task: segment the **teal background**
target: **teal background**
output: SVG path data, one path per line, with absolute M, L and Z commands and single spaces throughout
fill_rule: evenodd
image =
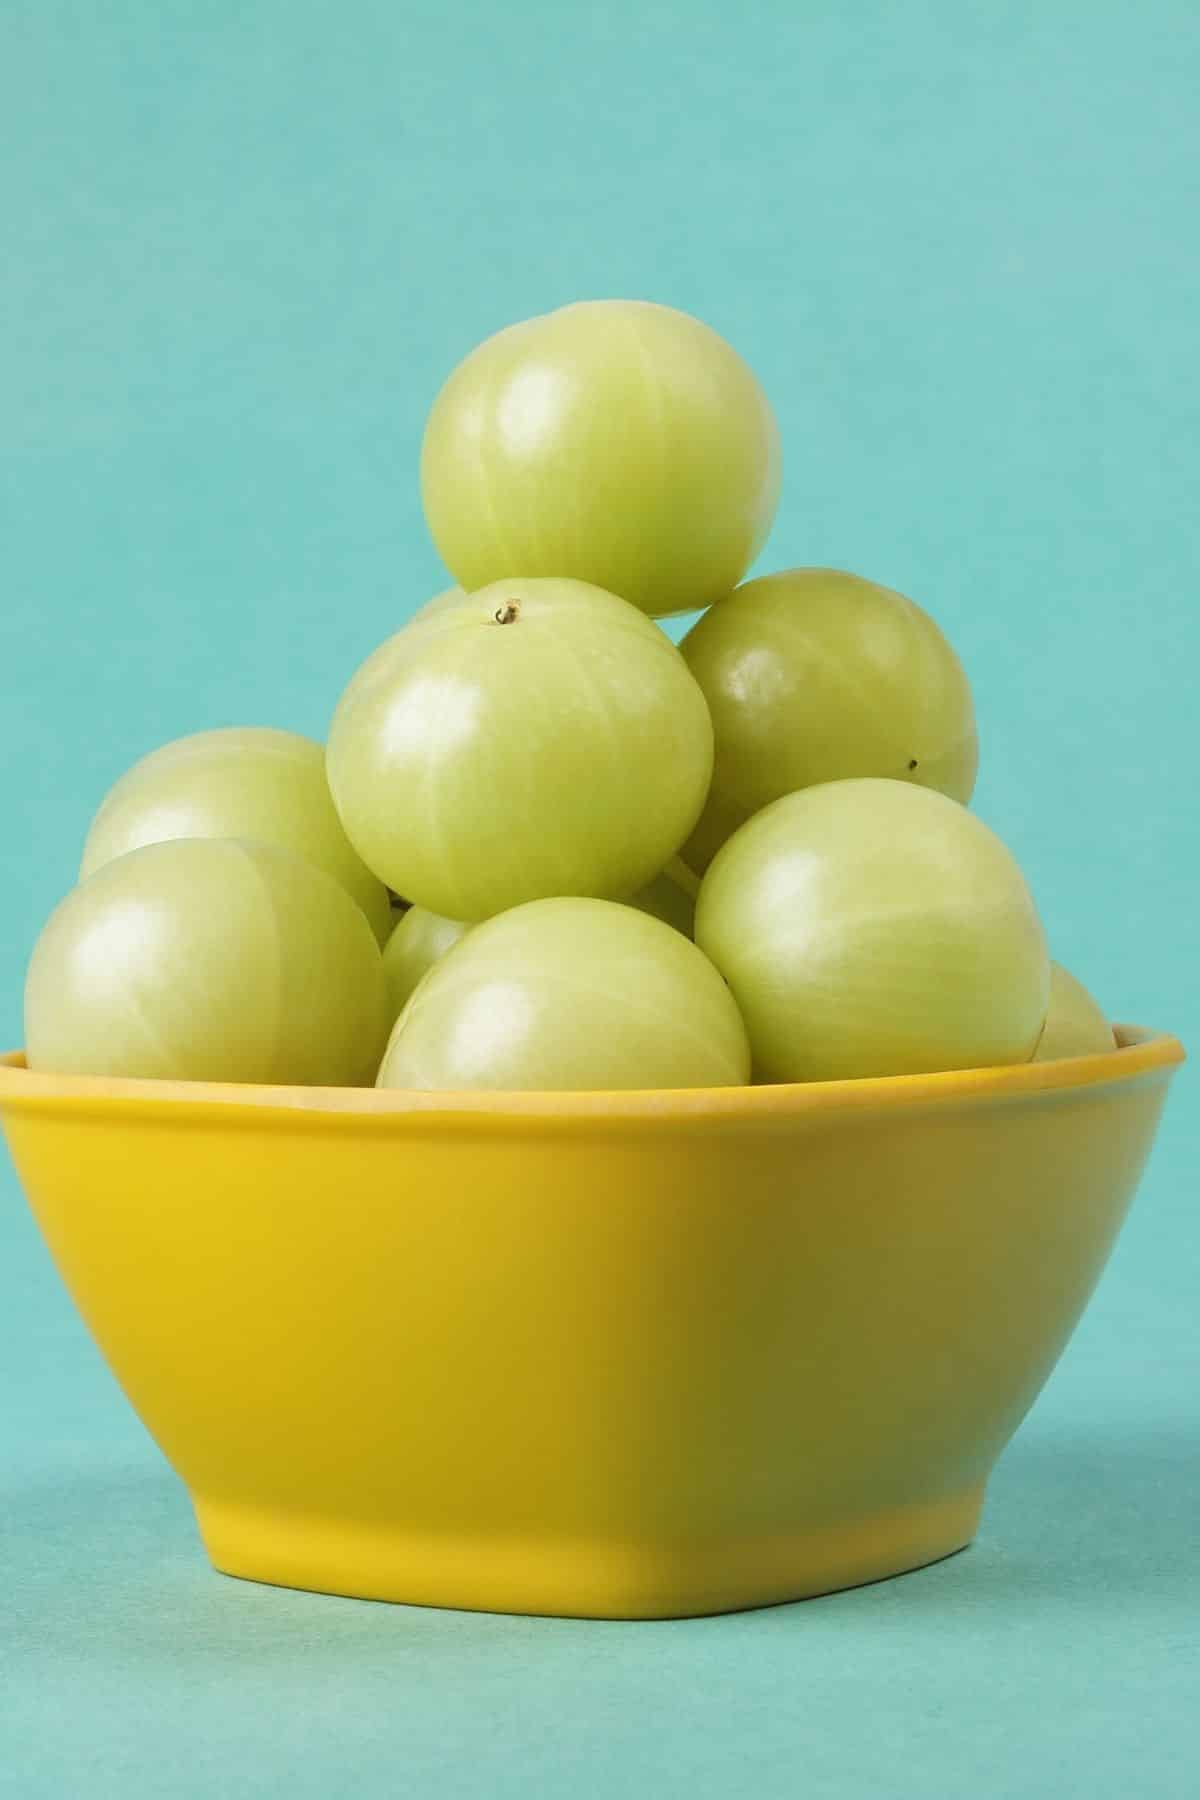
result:
M 1168 0 L 724 5 L 708 0 L 591 5 L 192 0 L 6 0 L 0 12 L 0 545 L 0 1036 L 19 1041 L 22 967 L 42 919 L 72 879 L 86 821 L 112 778 L 147 748 L 193 728 L 257 721 L 322 733 L 341 686 L 361 657 L 443 582 L 420 519 L 415 466 L 424 413 L 448 368 L 491 329 L 581 295 L 648 296 L 698 312 L 740 346 L 765 379 L 783 426 L 787 467 L 779 523 L 762 565 L 837 563 L 905 589 L 935 612 L 962 653 L 976 688 L 984 745 L 978 806 L 1023 859 L 1060 955 L 1118 1015 L 1200 1038 L 1196 672 L 1200 29 L 1193 6 Z M 897 1583 L 725 1620 L 634 1626 L 517 1620 L 338 1602 L 224 1581 L 202 1562 L 184 1497 L 114 1387 L 58 1285 L 5 1162 L 0 1172 L 0 1790 L 19 1796 L 559 1796 L 1194 1796 L 1200 1578 L 1195 1080 L 1185 1070 L 1131 1222 L 1082 1330 L 996 1476 L 981 1538 L 968 1554 Z

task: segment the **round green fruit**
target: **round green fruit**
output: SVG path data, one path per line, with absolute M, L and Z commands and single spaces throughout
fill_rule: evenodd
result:
M 476 926 L 428 972 L 396 1023 L 379 1075 L 380 1087 L 421 1089 L 562 1090 L 657 1089 L 737 1085 L 748 1081 L 750 1061 L 745 1029 L 726 984 L 696 946 L 669 925 L 631 906 L 595 899 L 567 898 L 533 901 Z
M 959 660 L 934 621 L 916 603 L 885 587 L 840 571 L 803 567 L 753 580 L 717 602 L 682 640 L 681 651 L 706 697 L 715 727 L 714 777 L 706 808 L 683 853 L 692 866 L 702 871 L 725 839 L 754 813 L 783 794 L 831 780 L 875 775 L 935 789 L 965 804 L 971 798 L 977 765 L 977 740 L 971 691 Z
M 422 978 L 446 952 L 454 946 L 470 927 L 464 923 L 446 918 L 414 905 L 406 911 L 396 924 L 383 953 L 384 970 L 388 985 L 390 1015 L 393 1023 Z
M 379 946 L 361 910 L 332 876 L 292 851 L 252 841 L 179 837 L 144 846 L 106 863 L 65 897 L 46 925 L 32 955 L 25 990 L 26 1052 L 30 1068 L 68 1074 L 281 1084 L 367 1085 L 374 1079 L 387 1028 L 385 983 Z
M 758 1076 L 775 1082 L 893 1075 L 1021 1062 L 1031 1058 L 1047 1015 L 1049 966 L 1042 926 L 1019 868 L 1001 841 L 969 811 L 942 794 L 898 781 L 861 779 L 827 783 L 782 797 L 755 815 L 719 851 L 702 883 L 696 911 L 696 941 L 726 977 L 747 1024 Z
M 244 838 L 277 845 L 302 855 L 335 878 L 361 907 L 381 944 L 387 938 L 392 922 L 387 889 L 355 853 L 337 816 L 327 781 L 324 746 L 300 735 L 270 728 L 236 727 L 201 732 L 170 742 L 138 761 L 111 789 L 94 819 L 85 844 L 80 874 L 84 881 L 112 859 L 147 844 L 182 838 Z
M 1045 1026 L 1034 1055 L 1034 1061 L 1046 1061 L 1069 1057 L 1103 1053 L 1115 1049 L 1115 1039 L 1110 1023 L 1090 993 L 1079 981 L 1057 962 L 1051 962 L 1049 1002 Z
M 442 559 L 463 587 L 471 590 L 512 575 L 573 577 L 606 588 L 654 616 L 707 606 L 739 581 L 765 541 L 777 507 L 780 478 L 779 434 L 765 395 L 750 368 L 720 335 L 686 313 L 642 301 L 581 302 L 504 329 L 476 348 L 450 376 L 430 412 L 421 455 L 421 482 L 427 523 Z
M 570 579 L 508 580 L 443 606 L 383 644 L 354 677 L 339 705 L 330 732 L 327 771 L 346 834 L 368 866 L 398 894 L 446 918 L 474 921 L 533 899 L 568 894 L 619 898 L 635 893 L 660 872 L 692 829 L 704 802 L 711 772 L 712 728 L 704 698 L 675 646 L 650 619 L 610 593 Z
M 675 872 L 684 866 L 675 858 L 670 866 L 629 899 L 629 904 L 663 921 L 687 937 L 693 936 L 695 901 L 695 890 Z

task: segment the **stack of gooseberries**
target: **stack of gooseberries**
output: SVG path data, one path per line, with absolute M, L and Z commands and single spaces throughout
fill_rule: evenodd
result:
M 90 826 L 79 878 L 38 939 L 26 986 L 27 1061 L 34 1070 L 122 1077 L 412 1089 L 660 1089 L 898 1075 L 1089 1053 L 1113 1047 L 1112 1030 L 1084 988 L 1049 960 L 1038 913 L 1016 862 L 969 808 L 978 757 L 971 691 L 956 655 L 929 614 L 901 594 L 849 573 L 805 567 L 744 581 L 769 532 L 780 492 L 778 428 L 756 377 L 725 340 L 691 317 L 657 304 L 609 301 L 574 305 L 498 332 L 463 361 L 437 397 L 425 432 L 420 477 L 429 530 L 454 582 L 374 652 L 341 695 L 325 747 L 283 730 L 244 727 L 200 732 L 148 755 L 115 784 Z M 677 648 L 655 620 L 690 610 L 701 615 Z

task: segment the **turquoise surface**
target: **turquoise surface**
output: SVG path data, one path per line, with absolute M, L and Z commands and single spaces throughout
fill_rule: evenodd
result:
M 692 309 L 734 339 L 768 383 L 785 433 L 786 475 L 779 525 L 760 567 L 836 563 L 904 589 L 933 610 L 960 649 L 977 690 L 984 753 L 977 805 L 1024 861 L 1059 954 L 1115 1013 L 1200 1040 L 1196 666 L 1200 649 L 1197 336 L 1200 38 L 1191 4 L 827 3 L 469 4 L 8 0 L 3 17 L 0 328 L 0 1038 L 19 1041 L 22 967 L 41 920 L 71 880 L 87 819 L 109 782 L 146 748 L 193 728 L 257 721 L 322 733 L 340 686 L 364 653 L 444 582 L 421 525 L 415 466 L 424 413 L 449 366 L 490 329 L 580 295 L 644 295 Z M 1083 1328 L 997 1474 L 978 1545 L 935 1569 L 855 1593 L 725 1620 L 633 1626 L 501 1619 L 326 1600 L 230 1582 L 206 1568 L 183 1495 L 120 1397 L 59 1286 L 5 1161 L 0 1166 L 0 1790 L 25 1800 L 208 1795 L 555 1797 L 1190 1796 L 1196 1793 L 1195 1701 L 1200 1690 L 1200 1456 L 1196 1084 L 1185 1069 L 1130 1224 Z

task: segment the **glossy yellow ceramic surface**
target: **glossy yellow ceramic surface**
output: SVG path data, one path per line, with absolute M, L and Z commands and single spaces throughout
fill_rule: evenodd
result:
M 1111 1054 L 997 1070 L 797 1086 L 642 1094 L 444 1095 L 192 1085 L 31 1075 L 14 1056 L 0 1065 L 0 1110 L 20 1177 L 65 1281 L 127 1395 L 189 1489 L 212 1562 L 229 1574 L 333 1592 L 455 1607 L 620 1617 L 678 1616 L 787 1600 L 900 1572 L 957 1550 L 973 1536 L 989 1470 L 1052 1369 L 1102 1270 L 1149 1150 L 1180 1045 L 1130 1028 Z

